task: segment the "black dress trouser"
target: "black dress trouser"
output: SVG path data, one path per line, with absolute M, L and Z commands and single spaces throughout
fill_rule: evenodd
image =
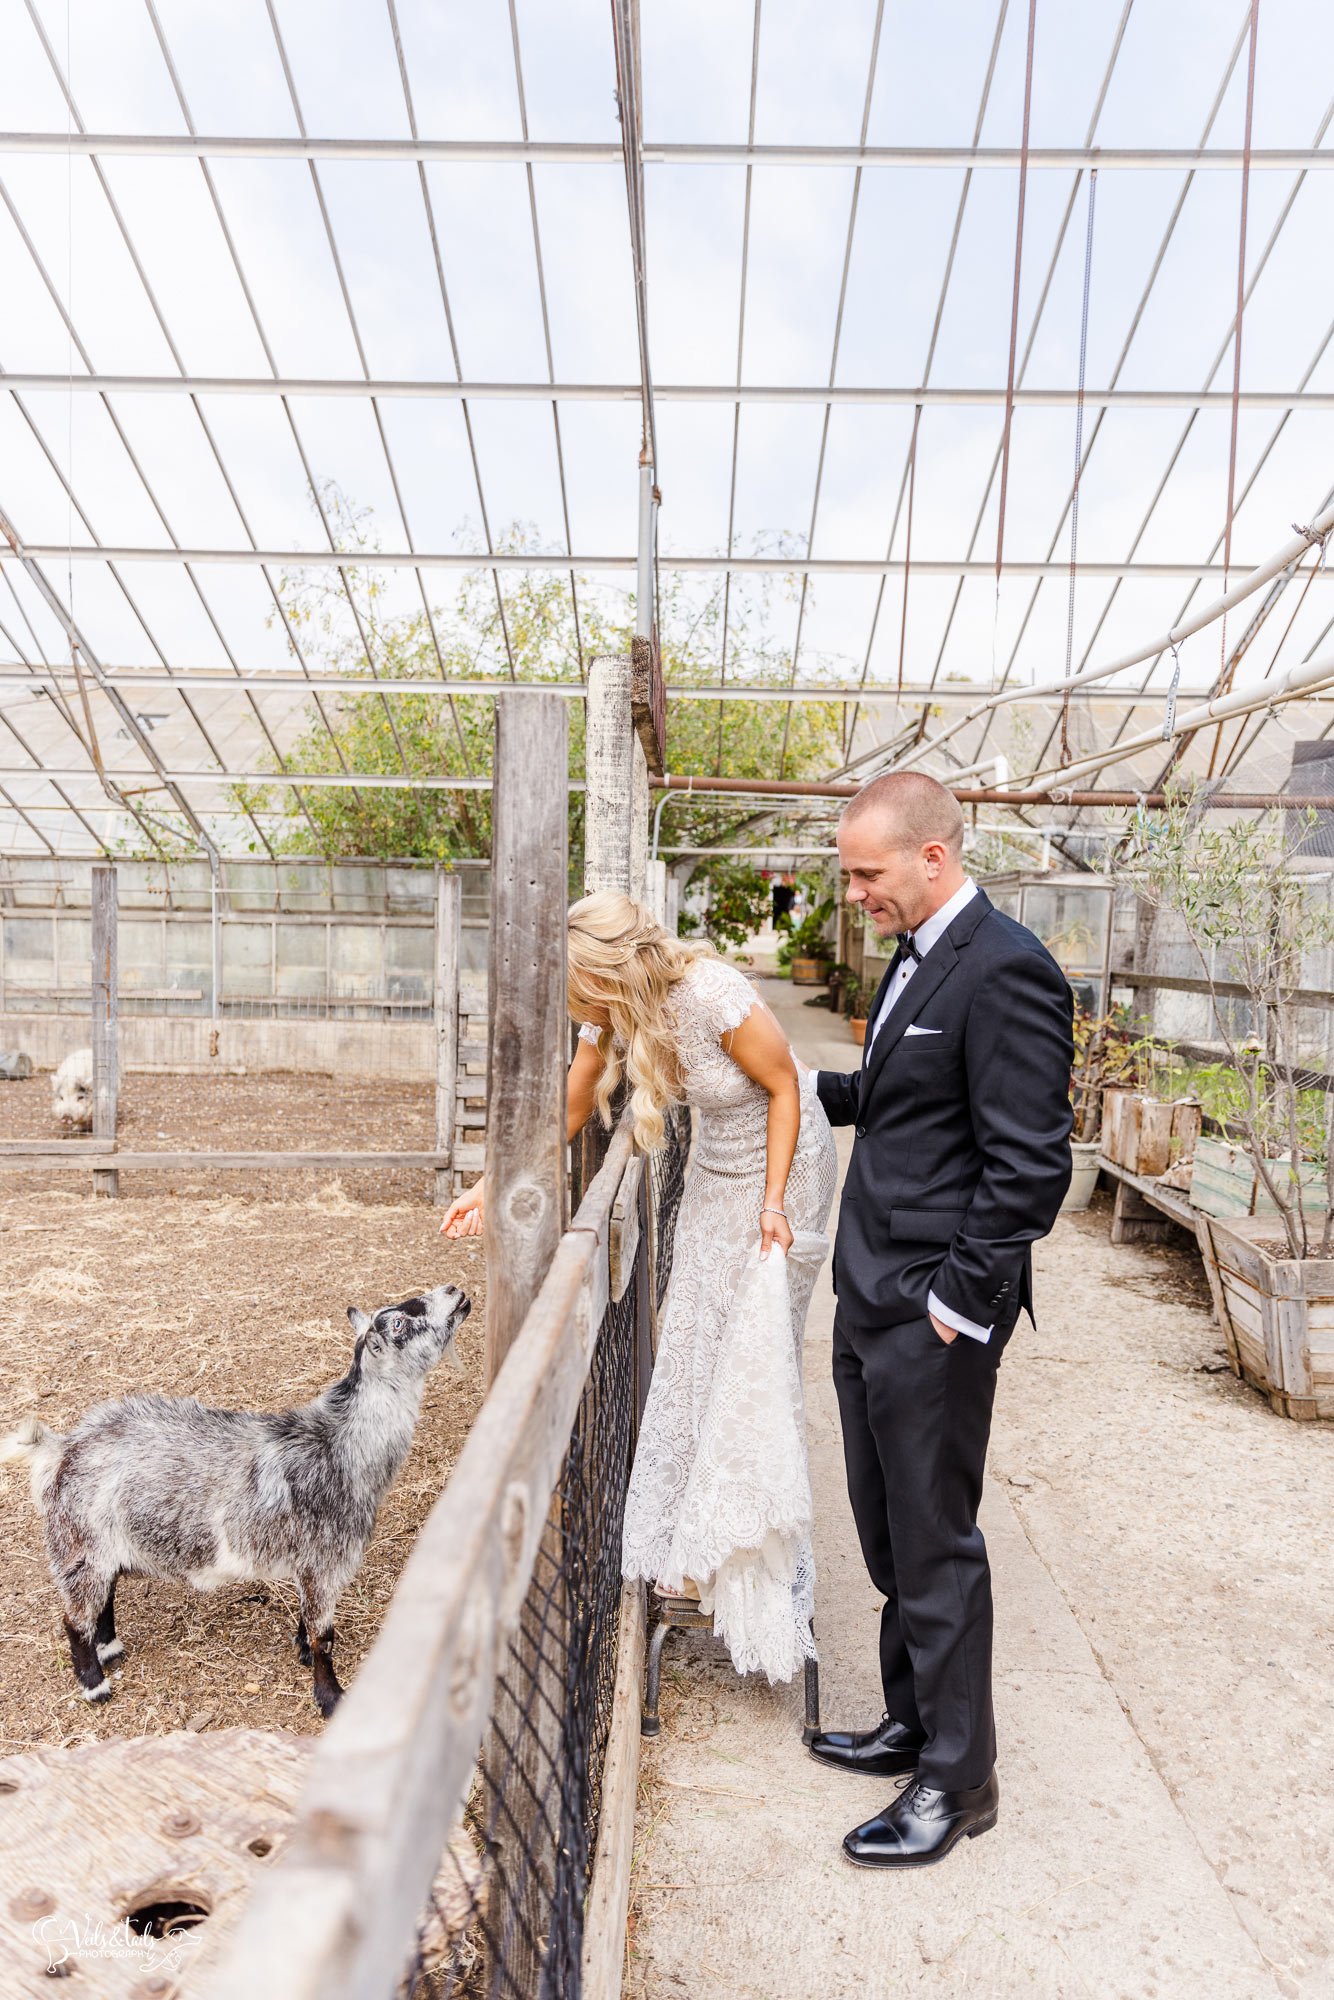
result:
M 961 1333 L 948 1344 L 925 1317 L 871 1329 L 851 1326 L 839 1311 L 833 1330 L 833 1373 L 841 1414 L 849 1492 L 862 1550 L 873 1583 L 883 1595 L 879 1658 L 887 1714 L 926 1736 L 918 1776 L 943 1790 L 984 1784 L 995 1763 L 996 1748 L 991 1686 L 992 1596 L 986 1547 L 977 1520 L 1001 1344 L 995 1333 L 987 1344 Z

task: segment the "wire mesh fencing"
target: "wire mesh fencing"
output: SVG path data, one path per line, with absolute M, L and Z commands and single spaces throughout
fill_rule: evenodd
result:
M 584 1916 L 598 1832 L 604 1769 L 617 1669 L 622 1524 L 638 1415 L 649 1316 L 664 1296 L 689 1141 L 688 1115 L 679 1114 L 643 1181 L 639 1250 L 624 1293 L 607 1304 L 519 1621 L 503 1650 L 489 1719 L 465 1811 L 441 1862 L 409 1970 L 396 1990 L 400 2000 L 576 2000 L 581 1990 Z
M 654 1220 L 654 1311 L 660 1310 L 665 1300 L 673 1259 L 676 1221 L 689 1157 L 692 1130 L 690 1108 L 682 1106 L 668 1113 L 669 1132 L 667 1142 L 651 1157 L 650 1168 L 652 1212 Z

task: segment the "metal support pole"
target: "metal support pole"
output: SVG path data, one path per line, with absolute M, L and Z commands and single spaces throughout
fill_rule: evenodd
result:
M 636 592 L 636 636 L 652 638 L 654 625 L 654 572 L 656 509 L 654 494 L 654 468 L 645 456 L 641 456 L 639 472 L 638 541 Z
M 93 1084 L 93 1137 L 114 1142 L 116 1137 L 118 1089 L 118 993 L 117 880 L 114 864 L 95 863 L 91 870 L 91 957 L 92 961 L 91 1034 Z M 93 1169 L 93 1194 L 113 1198 L 118 1195 L 118 1172 L 113 1168 Z
M 223 963 L 221 909 L 223 890 L 220 858 L 215 855 L 210 857 L 211 893 L 210 913 L 211 971 L 212 994 L 211 1001 L 211 1017 L 216 1022 L 220 1021 L 222 1009 Z
M 457 1110 L 459 969 L 461 933 L 461 878 L 439 867 L 436 872 L 436 898 L 433 1017 L 436 1041 L 435 1100 L 435 1147 L 446 1158 L 434 1173 L 434 1203 L 447 1204 L 452 1197 L 453 1151 Z

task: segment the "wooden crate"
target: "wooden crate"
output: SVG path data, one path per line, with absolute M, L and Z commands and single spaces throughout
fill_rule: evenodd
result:
M 1213 1217 L 1277 1216 L 1277 1206 L 1259 1179 L 1248 1149 L 1203 1134 L 1195 1144 L 1190 1191 L 1193 1206 Z M 1312 1164 L 1302 1167 L 1303 1206 L 1308 1217 L 1323 1214 L 1328 1202 L 1324 1169 Z M 1287 1173 L 1287 1162 L 1281 1159 L 1273 1164 Z
M 1202 1108 L 1197 1101 L 1183 1098 L 1171 1103 L 1122 1088 L 1111 1088 L 1104 1093 L 1101 1148 L 1105 1156 L 1131 1173 L 1148 1178 L 1155 1177 L 1180 1160 L 1192 1159 L 1201 1130 Z
M 1197 1234 L 1217 1314 L 1234 1372 L 1265 1395 L 1277 1413 L 1295 1419 L 1334 1419 L 1334 1259 L 1292 1260 L 1262 1246 L 1274 1240 L 1277 1225 L 1275 1217 L 1220 1218 L 1197 1212 Z

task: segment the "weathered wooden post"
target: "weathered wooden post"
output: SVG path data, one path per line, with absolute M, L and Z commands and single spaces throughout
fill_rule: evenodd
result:
M 452 1197 L 454 1131 L 457 1114 L 459 987 L 461 936 L 461 878 L 456 874 L 437 867 L 436 878 L 433 1016 L 435 1033 L 435 1150 L 444 1157 L 434 1173 L 434 1203 L 447 1204 Z
M 589 662 L 586 739 L 585 894 L 607 889 L 631 894 L 631 845 L 636 743 L 632 719 L 633 666 L 630 656 L 598 655 Z
M 91 870 L 91 1040 L 93 1083 L 93 1138 L 116 1141 L 119 1068 L 118 1063 L 118 1011 L 117 878 L 115 864 L 94 863 Z M 115 1198 L 118 1194 L 118 1172 L 113 1168 L 93 1168 L 93 1194 Z
M 497 696 L 493 804 L 492 899 L 489 968 L 488 1121 L 485 1167 L 487 1296 L 486 1376 L 492 1382 L 541 1284 L 567 1223 L 566 1170 L 566 1074 L 569 1036 L 566 991 L 565 913 L 568 895 L 568 714 L 561 696 L 524 690 Z
M 566 990 L 566 911 L 568 895 L 568 711 L 560 696 L 526 690 L 497 696 L 493 777 L 492 891 L 489 958 L 488 1121 L 485 1159 L 487 1303 L 485 1370 L 488 1387 L 494 1382 L 544 1279 L 568 1222 L 566 1183 L 566 1075 L 569 1035 Z M 542 1882 L 556 1870 L 552 1833 L 539 1804 L 547 1785 L 546 1771 L 561 1756 L 564 1694 L 560 1669 L 567 1640 L 560 1499 L 555 1496 L 537 1559 L 529 1605 L 512 1643 L 512 1671 L 501 1673 L 483 1763 L 497 1785 L 507 1765 L 525 1773 L 513 1810 L 498 1820 L 494 1836 L 497 1861 L 512 1885 L 523 1883 L 524 1924 L 516 1926 L 511 1972 L 517 1991 L 538 1993 Z M 540 1593 L 533 1629 L 532 1593 Z

